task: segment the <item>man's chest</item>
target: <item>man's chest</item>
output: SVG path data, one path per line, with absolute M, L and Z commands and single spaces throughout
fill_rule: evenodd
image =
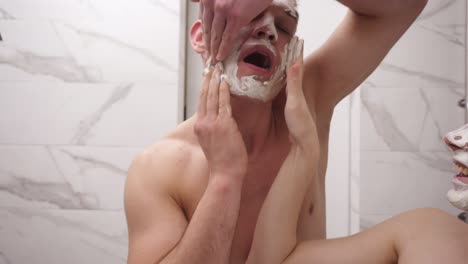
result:
M 254 159 L 250 159 L 247 174 L 244 179 L 240 204 L 236 228 L 232 242 L 231 259 L 231 263 L 244 263 L 249 253 L 253 237 L 258 216 L 264 201 L 285 159 L 289 152 L 290 147 L 289 142 L 286 137 L 286 141 L 276 142 L 269 147 Z M 209 167 L 205 160 L 205 164 L 194 171 L 187 181 L 188 183 L 184 197 L 184 208 L 189 222 L 203 196 L 209 179 Z M 316 199 L 313 197 L 307 201 L 311 206 L 310 208 L 321 208 L 315 205 Z M 308 219 L 317 218 L 321 218 L 315 211 L 308 214 L 313 216 Z M 315 222 L 320 221 L 312 221 L 311 225 Z M 324 203 L 324 201 L 319 201 L 319 203 Z M 317 229 L 321 226 L 317 224 Z M 322 148 L 325 145 L 321 144 Z

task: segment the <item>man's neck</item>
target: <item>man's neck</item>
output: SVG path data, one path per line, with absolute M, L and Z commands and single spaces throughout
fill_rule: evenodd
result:
M 236 121 L 243 138 L 248 153 L 250 157 L 254 157 L 260 153 L 265 144 L 265 143 L 273 131 L 274 125 L 275 127 L 272 111 L 272 103 L 270 102 L 266 103 L 239 96 L 231 96 L 231 104 L 233 117 Z

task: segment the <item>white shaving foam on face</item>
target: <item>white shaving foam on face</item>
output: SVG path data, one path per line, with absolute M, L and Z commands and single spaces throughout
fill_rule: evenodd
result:
M 468 124 L 456 130 L 450 132 L 446 134 L 447 140 L 453 145 L 459 148 L 453 152 L 453 159 L 462 164 L 468 167 L 468 150 L 467 146 L 468 140 Z M 453 182 L 454 188 L 447 193 L 447 197 L 450 203 L 455 207 L 461 210 L 468 211 L 468 184 L 466 184 L 454 177 Z
M 269 101 L 277 96 L 286 83 L 286 74 L 287 68 L 292 62 L 296 61 L 302 49 L 303 41 L 299 41 L 296 36 L 284 47 L 283 51 L 280 55 L 281 64 L 275 67 L 272 71 L 272 75 L 269 80 L 264 80 L 264 76 L 256 75 L 238 77 L 238 66 L 240 55 L 240 47 L 243 45 L 259 45 L 267 48 L 275 55 L 275 65 L 279 58 L 273 45 L 267 39 L 260 39 L 250 40 L 244 43 L 242 41 L 253 28 L 250 26 L 243 28 L 240 34 L 239 40 L 234 46 L 234 52 L 229 55 L 223 62 L 224 70 L 222 77 L 230 86 L 230 90 L 233 95 L 244 96 L 265 102 Z M 274 0 L 272 4 L 285 8 L 286 11 L 297 18 L 296 0 Z M 272 32 L 277 35 L 274 18 L 266 16 L 263 20 L 261 26 L 266 27 Z M 208 59 L 206 73 L 211 69 L 207 68 L 211 65 L 211 59 Z
M 276 67 L 273 71 L 273 75 L 268 81 L 262 80 L 263 76 L 254 75 L 241 77 L 240 80 L 237 76 L 238 72 L 238 63 L 240 54 L 239 50 L 230 55 L 224 62 L 225 71 L 224 74 L 225 78 L 231 86 L 231 93 L 240 96 L 244 96 L 266 102 L 270 101 L 277 96 L 286 83 L 286 71 L 288 66 L 298 58 L 301 49 L 302 41 L 298 41 L 298 37 L 294 37 L 284 48 L 283 52 L 281 54 L 281 64 Z M 262 45 L 269 49 L 274 55 L 276 53 L 272 45 L 266 40 L 257 40 L 248 42 L 248 44 Z

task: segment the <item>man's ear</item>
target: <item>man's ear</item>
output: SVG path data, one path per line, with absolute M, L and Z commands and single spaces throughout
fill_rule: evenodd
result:
M 203 37 L 202 23 L 201 20 L 197 20 L 192 26 L 191 28 L 190 35 L 191 44 L 194 51 L 198 53 L 203 55 L 206 51 L 206 48 L 205 43 Z

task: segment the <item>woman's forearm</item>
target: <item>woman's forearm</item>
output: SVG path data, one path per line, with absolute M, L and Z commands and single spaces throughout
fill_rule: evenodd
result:
M 359 14 L 364 15 L 375 17 L 383 17 L 395 15 L 406 14 L 417 10 L 421 10 L 426 4 L 428 0 L 337 0 L 355 12 Z
M 313 162 L 316 158 L 307 156 L 305 152 L 297 146 L 293 146 L 290 151 L 277 176 L 268 194 L 260 213 L 257 223 L 250 255 L 247 263 L 264 264 L 278 264 L 283 262 L 294 249 L 297 243 L 297 225 L 302 205 L 307 191 L 313 178 L 310 174 L 315 173 L 316 167 Z
M 468 227 L 454 216 L 437 209 L 417 209 L 396 216 L 364 231 L 349 237 L 326 240 L 307 241 L 299 244 L 284 263 L 285 264 L 313 263 L 328 264 L 385 264 L 408 263 L 440 263 L 463 264 L 467 263 Z

